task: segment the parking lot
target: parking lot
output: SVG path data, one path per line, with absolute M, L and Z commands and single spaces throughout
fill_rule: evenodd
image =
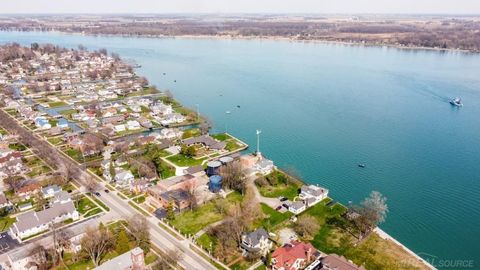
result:
M 9 233 L 4 232 L 2 233 L 0 233 L 0 254 L 6 253 L 7 252 L 19 246 L 21 246 L 20 245 L 17 240 L 12 239 L 10 235 L 7 234 Z

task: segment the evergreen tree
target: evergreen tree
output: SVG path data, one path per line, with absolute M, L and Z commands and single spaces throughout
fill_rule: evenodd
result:
M 116 238 L 116 245 L 115 249 L 118 254 L 122 254 L 130 250 L 129 244 L 129 240 L 125 230 L 121 229 Z
M 175 218 L 174 213 L 174 208 L 172 203 L 169 203 L 169 204 L 166 209 L 167 214 L 166 217 L 169 220 L 173 220 Z

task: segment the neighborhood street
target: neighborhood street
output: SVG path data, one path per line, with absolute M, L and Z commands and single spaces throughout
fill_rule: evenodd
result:
M 58 150 L 44 140 L 38 135 L 28 130 L 2 110 L 0 110 L 0 125 L 12 134 L 18 135 L 19 139 L 22 143 L 31 147 L 33 151 L 45 160 L 50 165 L 55 166 L 61 163 L 68 164 L 69 174 L 75 179 L 84 186 L 87 180 L 97 181 L 94 177 L 87 172 L 79 165 L 70 159 L 61 154 Z M 163 229 L 158 225 L 159 220 L 154 217 L 147 218 L 150 226 L 151 241 L 163 251 L 167 251 L 173 249 L 178 249 L 182 251 L 183 255 L 179 265 L 187 269 L 217 269 L 199 255 L 190 249 L 188 240 L 178 240 Z M 106 193 L 102 192 L 102 196 L 98 198 L 110 208 L 110 215 L 118 215 L 118 217 L 128 217 L 138 213 L 136 210 L 131 207 L 128 203 L 112 193 Z M 3 258 L 4 253 L 0 258 Z

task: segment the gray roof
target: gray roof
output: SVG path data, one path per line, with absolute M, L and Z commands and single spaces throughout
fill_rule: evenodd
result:
M 138 247 L 137 247 L 133 249 L 108 261 L 93 269 L 98 270 L 108 270 L 117 269 L 119 270 L 124 269 L 129 269 L 133 266 L 132 257 L 132 253 L 134 256 L 144 252 L 143 251 L 142 249 Z
M 263 238 L 268 239 L 269 236 L 266 230 L 262 228 L 258 228 L 258 229 L 252 232 L 244 234 L 244 241 L 249 244 L 250 247 L 254 247 L 259 244 L 262 239 Z
M 53 190 L 53 193 L 56 193 L 61 191 L 61 188 L 57 185 L 52 185 L 42 188 L 42 193 L 46 194 L 47 193 L 51 190 Z
M 194 137 L 183 140 L 183 143 L 187 145 L 193 145 L 191 144 L 201 143 L 212 149 L 216 149 L 220 150 L 224 148 L 225 148 L 226 144 L 225 142 L 220 142 L 208 135 L 201 135 L 203 136 Z
M 303 207 L 304 206 L 305 206 L 304 202 L 302 201 L 296 201 L 294 202 L 288 207 L 294 209 L 299 209 Z
M 36 212 L 33 211 L 21 214 L 17 216 L 17 220 L 14 225 L 16 229 L 20 232 L 42 225 L 46 224 L 50 222 L 55 218 L 63 215 L 68 213 L 72 213 L 76 210 L 73 202 L 70 201 L 65 203 L 55 203 L 49 208 L 42 211 Z
M 198 165 L 196 166 L 190 167 L 185 170 L 186 173 L 189 174 L 194 174 L 200 172 L 204 170 L 202 165 Z
M 305 185 L 301 187 L 301 191 L 305 193 L 309 194 L 313 196 L 319 196 L 323 194 L 324 193 L 328 192 L 328 190 L 322 187 L 320 187 L 313 185 L 309 185 L 307 186 Z

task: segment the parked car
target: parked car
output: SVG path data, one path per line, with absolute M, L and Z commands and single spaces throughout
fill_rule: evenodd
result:
M 105 193 L 109 193 L 110 191 L 107 189 L 104 190 Z
M 99 197 L 102 195 L 98 192 L 95 192 L 94 194 Z

